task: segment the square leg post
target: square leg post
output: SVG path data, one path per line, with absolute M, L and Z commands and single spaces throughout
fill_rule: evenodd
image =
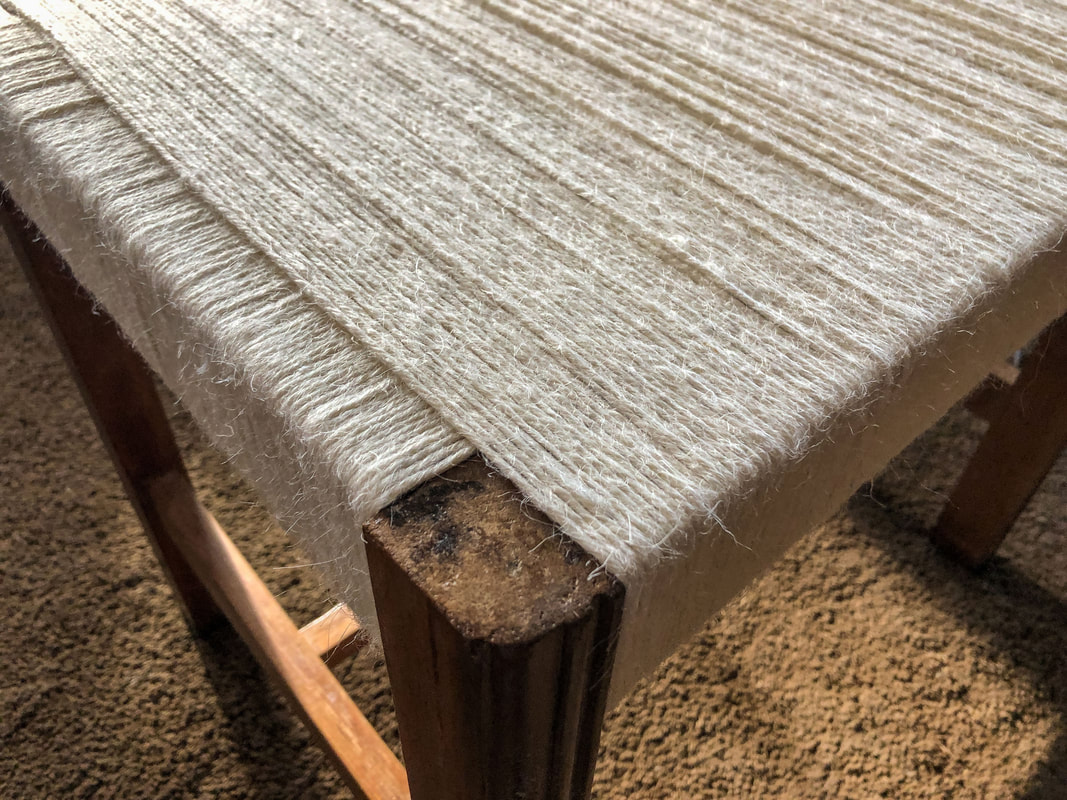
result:
M 934 540 L 967 565 L 978 566 L 992 556 L 1003 540 L 1011 526 L 1067 444 L 1067 317 L 1062 317 L 1044 330 L 1024 359 L 1015 382 L 983 405 L 988 415 L 989 427 L 951 494 L 934 531 Z
M 590 578 L 598 564 L 560 534 L 543 516 L 522 505 L 518 491 L 477 456 L 401 498 L 365 527 L 371 578 L 413 800 L 582 800 L 589 795 L 605 707 L 623 598 L 623 585 L 602 571 Z

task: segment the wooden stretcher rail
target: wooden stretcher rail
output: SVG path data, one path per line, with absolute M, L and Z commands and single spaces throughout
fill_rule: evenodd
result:
M 147 482 L 147 496 L 159 510 L 168 535 L 179 544 L 181 551 L 270 677 L 271 676 L 354 790 L 361 790 L 369 800 L 407 800 L 409 796 L 405 770 L 319 656 L 212 516 L 201 506 L 185 474 L 169 473 Z
M 312 648 L 328 666 L 334 666 L 359 653 L 369 642 L 368 636 L 352 613 L 345 604 L 338 604 L 300 629 L 300 633 Z

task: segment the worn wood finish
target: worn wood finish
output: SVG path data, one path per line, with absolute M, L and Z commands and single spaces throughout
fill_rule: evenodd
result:
M 123 337 L 114 322 L 100 310 L 70 272 L 64 261 L 0 186 L 0 220 L 90 412 L 166 576 L 179 600 L 187 620 L 195 632 L 204 632 L 225 620 L 209 592 L 187 563 L 146 496 L 145 481 L 161 474 L 183 470 L 180 455 L 148 367 Z
M 200 504 L 184 473 L 173 472 L 148 480 L 149 498 L 158 510 L 171 538 L 179 543 L 184 556 L 211 589 L 213 596 L 269 676 L 273 678 L 352 788 L 372 800 L 408 800 L 405 769 L 388 748 L 265 585 L 210 514 Z
M 966 564 L 976 566 L 988 559 L 1000 545 L 1014 521 L 1067 444 L 1067 317 L 1063 317 L 1045 330 L 1023 361 L 1017 379 L 1002 389 L 998 400 L 985 402 L 982 407 L 989 415 L 989 428 L 950 496 L 934 531 L 934 539 Z
M 557 800 L 588 797 L 604 711 L 623 597 L 622 585 L 597 568 L 596 562 L 560 534 L 538 511 L 523 505 L 518 491 L 477 456 L 401 498 L 365 527 L 371 576 L 413 800 Z
M 320 657 L 327 666 L 334 666 L 355 655 L 370 642 L 366 632 L 345 604 L 338 604 L 300 629 L 300 633 L 308 644 Z

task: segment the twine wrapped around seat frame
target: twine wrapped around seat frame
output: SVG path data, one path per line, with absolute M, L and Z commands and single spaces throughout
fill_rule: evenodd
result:
M 1026 304 L 1041 302 L 1037 323 L 1063 310 L 1062 266 L 1031 263 L 1063 234 L 1067 192 L 1067 12 L 1055 4 L 783 3 L 579 5 L 348 3 L 159 5 L 147 2 L 3 2 L 0 23 L 0 176 L 220 446 L 231 454 L 323 563 L 361 616 L 373 621 L 358 526 L 388 501 L 478 449 L 568 534 L 628 584 L 630 631 L 674 594 L 691 606 L 679 624 L 625 635 L 620 654 L 644 649 L 646 667 L 736 587 L 707 570 L 732 557 L 765 565 L 782 543 L 746 504 L 796 482 L 840 431 L 872 425 L 872 411 L 907 393 L 942 350 L 962 353 L 954 334 L 1017 297 L 988 347 L 1006 346 Z M 856 472 L 797 517 L 810 521 L 862 475 Z M 871 433 L 855 461 L 873 469 L 899 442 L 873 448 Z M 976 350 L 974 373 L 986 367 L 992 350 Z

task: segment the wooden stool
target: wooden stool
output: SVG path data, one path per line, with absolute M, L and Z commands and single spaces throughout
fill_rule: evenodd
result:
M 623 596 L 622 584 L 601 571 L 591 581 L 592 559 L 522 501 L 517 491 L 479 458 L 469 460 L 396 501 L 366 528 L 372 582 L 407 765 L 407 773 L 342 689 L 326 665 L 358 649 L 366 639 L 354 624 L 340 641 L 323 634 L 343 611 L 335 609 L 299 631 L 194 494 L 146 365 L 75 280 L 58 255 L 5 193 L 0 201 L 5 229 L 42 305 L 158 557 L 194 632 L 202 632 L 228 619 L 291 702 L 354 791 L 373 799 L 458 800 L 583 798 L 588 795 L 611 676 Z M 1010 387 L 986 384 L 971 399 L 971 407 L 990 420 L 990 429 L 946 507 L 935 536 L 972 565 L 988 558 L 1067 440 L 1067 322 L 1063 318 L 1042 333 Z

